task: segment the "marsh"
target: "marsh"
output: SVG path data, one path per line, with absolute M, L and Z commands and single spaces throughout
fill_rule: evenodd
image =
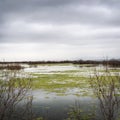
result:
M 34 114 L 34 118 L 41 118 L 41 117 L 46 120 L 60 120 L 69 119 L 69 114 L 71 107 L 75 107 L 76 100 L 79 104 L 79 108 L 82 112 L 80 114 L 82 113 L 81 117 L 88 116 L 86 115 L 95 113 L 96 114 L 94 119 L 98 118 L 101 119 L 101 117 L 99 114 L 100 111 L 98 105 L 99 103 L 92 90 L 89 83 L 90 77 L 94 75 L 95 70 L 97 70 L 101 76 L 105 71 L 105 67 L 102 65 L 96 65 L 88 64 L 90 65 L 85 64 L 79 65 L 81 64 L 64 63 L 58 64 L 39 64 L 35 65 L 21 64 L 22 69 L 16 70 L 14 70 L 6 69 L 7 75 L 7 79 L 13 78 L 13 77 L 17 79 L 18 81 L 22 79 L 26 80 L 24 81 L 28 81 L 30 80 L 32 85 L 31 88 L 31 93 L 33 97 L 32 106 L 32 110 Z M 120 72 L 120 68 L 114 69 L 113 67 L 109 67 L 109 70 L 111 74 L 116 74 Z M 22 103 L 20 103 L 19 108 L 20 106 L 19 111 L 22 107 Z M 2 75 L 3 73 L 1 69 L 1 79 L 3 78 Z M 93 112 L 95 108 L 96 112 Z

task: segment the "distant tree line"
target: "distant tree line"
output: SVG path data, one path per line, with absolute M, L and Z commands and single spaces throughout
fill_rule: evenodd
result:
M 64 63 L 79 64 L 94 64 L 98 65 L 99 64 L 106 65 L 107 64 L 114 67 L 119 67 L 120 65 L 120 59 L 111 59 L 109 60 L 71 60 L 57 61 L 26 61 L 14 62 L 10 62 L 4 61 L 6 62 L 1 61 L 0 64 L 27 64 L 31 65 L 44 64 L 55 64 Z

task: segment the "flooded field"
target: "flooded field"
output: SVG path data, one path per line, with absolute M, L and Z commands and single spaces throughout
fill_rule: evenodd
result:
M 13 76 L 19 79 L 20 78 L 24 78 L 25 82 L 29 79 L 31 80 L 32 86 L 31 90 L 32 88 L 33 103 L 32 107 L 33 113 L 35 117 L 33 117 L 38 119 L 36 120 L 43 120 L 41 119 L 50 120 L 78 120 L 80 119 L 75 118 L 75 113 L 74 112 L 78 111 L 78 114 L 81 114 L 81 120 L 86 120 L 91 119 L 91 120 L 95 117 L 94 119 L 102 119 L 100 114 L 99 116 L 100 109 L 99 111 L 98 105 L 99 103 L 97 98 L 94 94 L 92 89 L 90 85 L 90 78 L 95 75 L 95 71 L 96 71 L 101 75 L 105 73 L 105 67 L 101 65 L 96 65 L 88 64 L 90 65 L 85 64 L 81 65 L 77 64 L 76 65 L 72 64 L 47 64 L 33 65 L 21 64 L 21 66 L 25 69 L 22 69 L 13 73 L 9 70 L 1 70 L 1 79 L 6 79 L 9 75 L 9 77 L 13 77 Z M 109 67 L 110 74 L 116 75 L 120 73 L 120 68 L 116 68 Z M 3 71 L 8 75 L 4 77 L 2 75 Z M 72 108 L 72 113 L 71 114 L 71 110 Z M 95 115 L 93 116 L 93 114 L 97 114 Z M 76 111 L 73 111 L 75 109 Z

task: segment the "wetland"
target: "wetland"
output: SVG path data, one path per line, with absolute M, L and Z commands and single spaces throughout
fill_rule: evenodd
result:
M 99 101 L 93 91 L 90 84 L 91 77 L 95 76 L 95 71 L 97 71 L 101 77 L 106 72 L 105 70 L 105 66 L 104 66 L 100 64 L 96 65 L 89 64 L 82 64 L 62 63 L 58 63 L 56 64 L 31 64 L 33 65 L 25 64 L 20 64 L 21 68 L 22 69 L 16 70 L 6 69 L 8 67 L 3 67 L 4 69 L 1 69 L 0 78 L 4 80 L 13 78 L 13 77 L 19 81 L 23 78 L 26 82 L 30 80 L 31 84 L 32 84 L 30 89 L 33 98 L 32 101 L 32 110 L 34 114 L 34 119 L 37 120 L 79 120 L 77 117 L 80 115 L 80 120 L 89 120 L 88 119 L 92 120 L 94 115 L 94 119 L 102 120 L 103 119 L 99 113 L 100 113 L 99 105 Z M 120 72 L 120 68 L 108 67 L 110 74 L 110 75 L 115 76 L 119 74 Z M 3 73 L 6 73 L 7 76 L 2 77 Z M 17 87 L 17 83 L 16 81 L 16 85 Z M 75 109 L 76 111 L 73 110 Z

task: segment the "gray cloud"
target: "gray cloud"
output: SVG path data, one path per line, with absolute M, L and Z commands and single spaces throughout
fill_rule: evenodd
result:
M 120 5 L 120 1 L 118 0 L 0 0 L 0 44 L 16 44 L 33 43 L 44 44 L 42 43 L 49 44 L 54 44 L 54 43 L 58 44 L 67 45 L 72 46 L 70 45 L 78 46 L 81 48 L 88 45 L 89 47 L 87 48 L 91 48 L 92 46 L 98 46 L 104 49 L 105 47 L 108 48 L 112 47 L 112 50 L 114 47 L 114 51 L 118 51 L 119 50 L 120 38 L 120 9 L 119 11 Z M 1 47 L 2 50 L 5 47 Z M 95 47 L 96 51 L 98 49 Z
M 38 22 L 42 21 L 43 22 L 57 23 L 76 23 L 95 24 L 113 25 L 117 25 L 120 24 L 120 13 L 119 11 L 120 1 L 116 0 L 117 1 L 109 0 L 105 0 L 107 1 L 101 0 L 57 0 L 26 0 L 22 1 L 18 0 L 4 0 L 6 1 L 1 1 L 0 9 L 1 13 L 1 15 L 6 23 L 8 18 L 13 20 L 16 19 L 23 19 L 27 21 L 33 21 Z

